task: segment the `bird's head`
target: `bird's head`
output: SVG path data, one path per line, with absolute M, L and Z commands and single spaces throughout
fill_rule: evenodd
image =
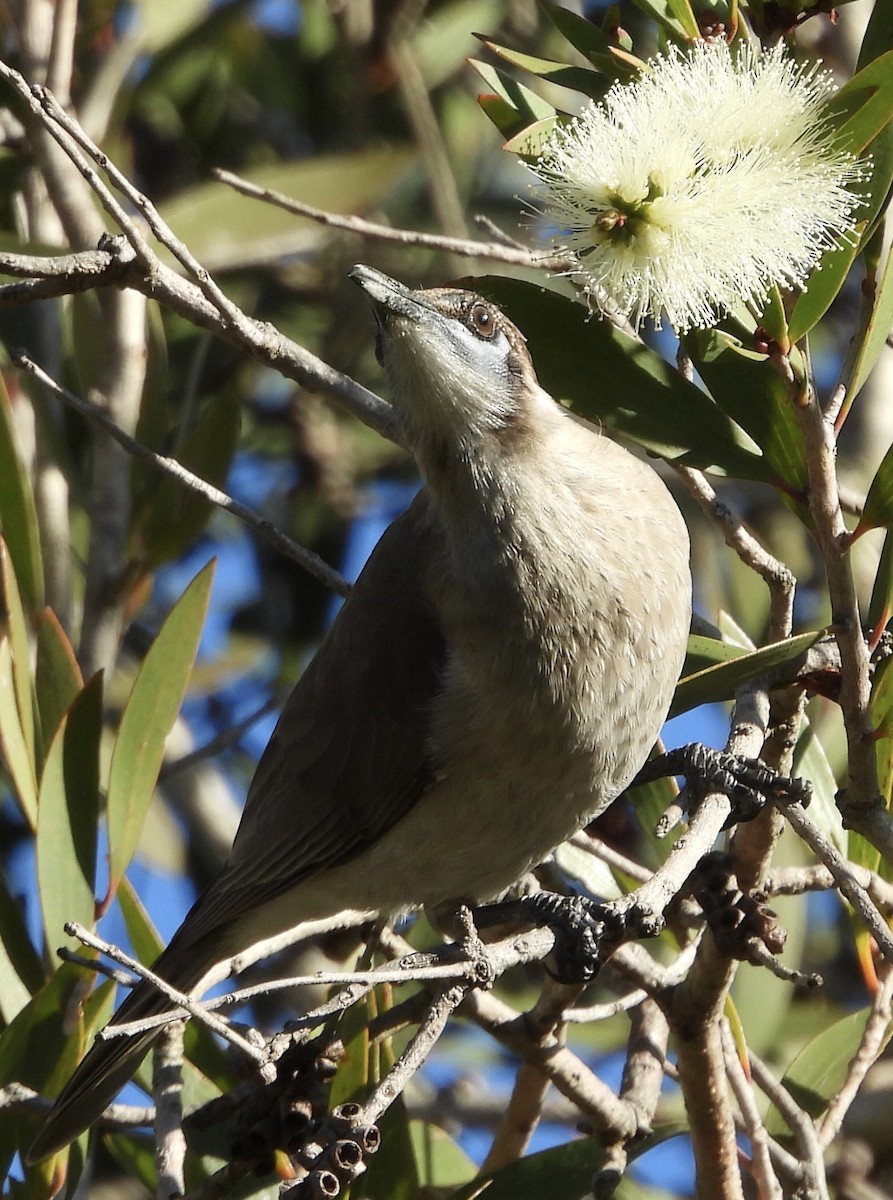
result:
M 378 326 L 377 354 L 391 382 L 392 400 L 413 447 L 417 451 L 440 444 L 461 452 L 494 441 L 517 440 L 512 436 L 526 430 L 537 411 L 557 410 L 553 400 L 539 387 L 524 337 L 496 305 L 472 292 L 451 287 L 414 291 L 371 267 L 354 266 L 348 274 L 370 297 Z

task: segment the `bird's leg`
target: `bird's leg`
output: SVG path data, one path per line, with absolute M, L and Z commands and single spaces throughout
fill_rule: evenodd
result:
M 753 819 L 769 803 L 800 803 L 805 807 L 811 800 L 811 784 L 803 778 L 782 776 L 758 760 L 735 755 L 696 742 L 663 753 L 648 761 L 639 772 L 630 786 L 634 786 L 672 775 L 684 775 L 691 800 L 690 807 L 695 807 L 700 798 L 712 792 L 720 792 L 727 795 L 732 804 L 732 811 L 724 827 Z
M 583 896 L 564 896 L 545 891 L 478 907 L 474 911 L 474 919 L 478 930 L 511 922 L 549 927 L 555 935 L 554 959 L 555 967 L 550 973 L 559 983 L 582 984 L 590 982 L 597 974 L 608 957 L 630 935 L 624 918 L 613 913 L 609 907 Z

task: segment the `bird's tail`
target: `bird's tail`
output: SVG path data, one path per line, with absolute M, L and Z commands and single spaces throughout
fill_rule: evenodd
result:
M 27 1153 L 27 1162 L 33 1163 L 64 1147 L 96 1121 L 123 1085 L 128 1081 L 159 1032 L 157 1028 L 140 1034 L 96 1040 L 59 1096 L 43 1127 Z M 177 944 L 176 938 L 158 959 L 153 969 L 179 991 L 188 993 L 204 979 L 217 956 L 210 960 L 196 945 Z M 171 1002 L 150 982 L 141 982 L 117 1011 L 110 1027 L 162 1014 L 172 1008 Z

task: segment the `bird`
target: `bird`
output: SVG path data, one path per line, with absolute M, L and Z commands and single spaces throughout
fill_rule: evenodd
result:
M 425 482 L 409 507 L 384 533 L 312 661 L 296 683 L 255 773 L 228 861 L 185 918 L 152 969 L 181 992 L 198 995 L 235 955 L 281 931 L 340 919 L 339 914 L 389 915 L 423 906 L 437 916 L 499 896 L 620 795 L 647 758 L 667 714 L 684 656 L 690 623 L 691 589 L 687 527 L 665 484 L 651 466 L 563 407 L 540 386 L 523 334 L 494 303 L 458 285 L 415 291 L 374 268 L 359 265 L 348 273 L 369 297 L 376 323 L 376 349 L 405 442 Z M 155 1036 L 150 1032 L 95 1042 L 58 1098 L 28 1155 L 33 1162 L 61 1148 L 94 1122 L 134 1071 Z M 165 1012 L 172 1004 L 148 982 L 141 982 L 117 1010 L 112 1026 Z M 601 387 L 595 362 L 591 386 Z

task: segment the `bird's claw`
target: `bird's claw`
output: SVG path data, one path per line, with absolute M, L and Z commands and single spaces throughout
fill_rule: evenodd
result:
M 681 775 L 685 777 L 689 793 L 695 804 L 705 796 L 713 792 L 724 793 L 732 803 L 732 810 L 723 827 L 754 819 L 768 803 L 809 805 L 812 793 L 811 784 L 803 778 L 782 776 L 760 761 L 693 743 L 664 753 L 646 763 L 634 780 L 635 785 L 671 775 Z

